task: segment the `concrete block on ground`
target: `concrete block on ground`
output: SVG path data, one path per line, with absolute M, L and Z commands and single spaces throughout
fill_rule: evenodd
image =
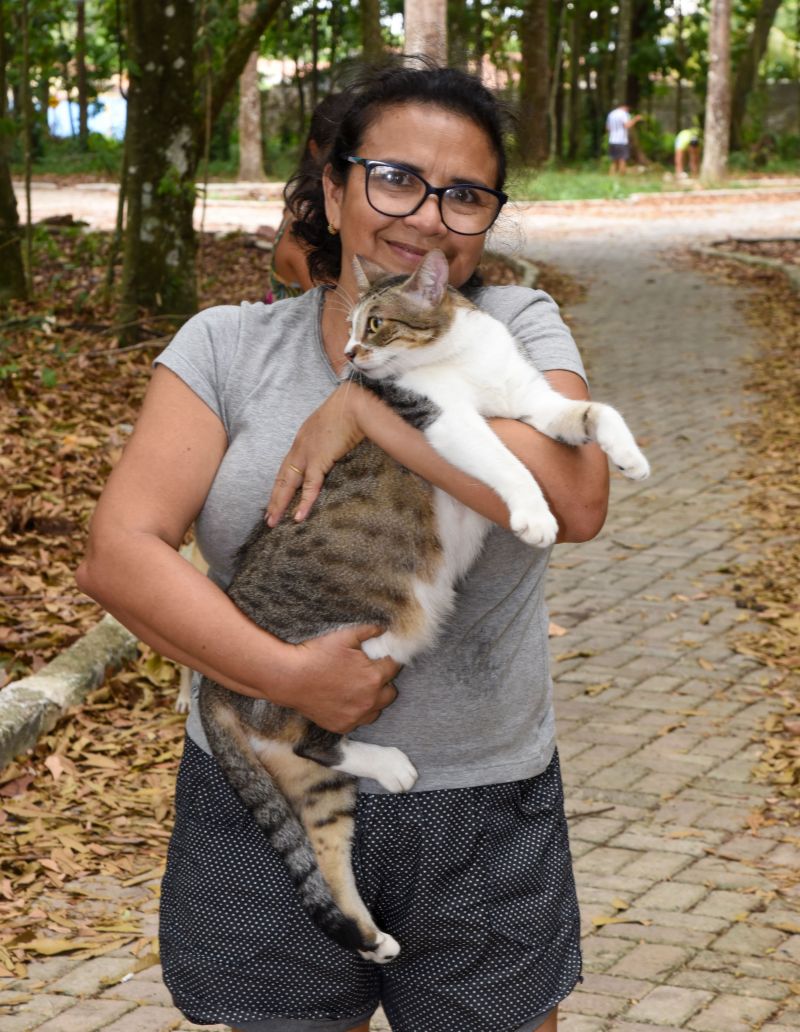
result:
M 769 1018 L 777 1009 L 778 1005 L 773 1001 L 728 994 L 719 996 L 707 1007 L 689 1020 L 687 1027 L 698 1032 L 752 1032 L 753 1027 Z
M 682 988 L 671 985 L 657 986 L 645 997 L 637 1002 L 628 1012 L 627 1017 L 644 1022 L 663 1023 L 666 1019 L 678 1026 L 682 1025 L 694 1014 L 713 999 L 714 994 L 706 991 Z
M 107 614 L 94 628 L 35 674 L 7 685 L 0 695 L 0 770 L 17 755 L 35 744 L 40 734 L 52 728 L 65 710 L 82 701 L 89 692 L 103 682 L 109 670 L 115 670 L 135 654 L 137 639 L 111 616 Z
M 63 976 L 50 986 L 53 991 L 77 997 L 85 997 L 98 992 L 106 981 L 117 980 L 130 971 L 133 965 L 133 959 L 130 955 L 126 957 L 97 957 L 81 963 L 67 975 Z
M 107 1029 L 110 1024 L 122 1015 L 135 1008 L 135 1004 L 126 1001 L 87 999 L 78 1002 L 72 1007 L 50 1020 L 38 1026 L 36 1032 L 96 1032 Z
M 665 944 L 643 943 L 636 946 L 608 969 L 608 974 L 654 981 L 664 978 L 669 972 L 684 965 L 692 955 L 689 950 L 673 945 Z
M 139 1006 L 114 1021 L 105 1027 L 104 1032 L 173 1032 L 183 1021 L 183 1015 L 176 1009 L 172 1007 L 148 1006 Z

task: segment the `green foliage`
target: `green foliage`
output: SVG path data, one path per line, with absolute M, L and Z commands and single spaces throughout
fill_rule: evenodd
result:
M 106 138 L 97 133 L 90 133 L 87 152 L 82 151 L 76 138 L 56 138 L 48 136 L 43 140 L 40 154 L 34 162 L 33 171 L 35 175 L 63 175 L 94 176 L 112 180 L 118 177 L 122 159 L 123 145 L 121 141 Z M 12 153 L 11 167 L 14 174 L 21 175 L 23 170 L 21 146 Z
M 596 162 L 579 164 L 569 168 L 550 166 L 536 172 L 529 170 L 519 170 L 512 174 L 507 189 L 514 201 L 532 201 L 541 200 L 560 201 L 584 199 L 620 199 L 635 193 L 658 192 L 664 189 L 664 169 L 660 167 L 653 171 L 642 175 L 632 172 L 623 177 L 609 175 L 606 162 L 599 166 Z

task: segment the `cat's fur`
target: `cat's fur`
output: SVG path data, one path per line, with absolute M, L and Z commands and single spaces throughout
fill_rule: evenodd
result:
M 372 659 L 388 655 L 405 664 L 430 645 L 453 603 L 455 586 L 480 552 L 489 522 L 398 464 L 367 440 L 335 464 L 309 517 L 301 524 L 287 518 L 272 530 L 260 521 L 240 552 L 229 596 L 258 625 L 294 644 L 345 626 L 370 623 L 386 627 L 385 633 L 363 644 Z M 540 548 L 554 543 L 558 527 L 534 478 L 489 429 L 484 417 L 503 416 L 524 420 L 551 437 L 575 445 L 596 439 L 628 477 L 647 477 L 648 466 L 620 415 L 606 405 L 563 399 L 521 353 L 507 329 L 447 285 L 448 265 L 440 251 L 429 253 L 411 278 L 382 276 L 373 287 L 358 267 L 363 293 L 352 314 L 352 335 L 345 351 L 370 386 L 423 433 L 444 458 L 494 488 L 509 508 L 512 530 L 525 541 Z M 276 850 L 285 858 L 290 876 L 314 921 L 334 940 L 379 963 L 392 959 L 400 949 L 394 938 L 378 929 L 358 896 L 351 867 L 350 852 L 358 776 L 375 779 L 392 792 L 411 789 L 417 773 L 400 750 L 355 742 L 317 727 L 293 711 L 237 694 L 204 678 L 199 709 L 214 757 Z

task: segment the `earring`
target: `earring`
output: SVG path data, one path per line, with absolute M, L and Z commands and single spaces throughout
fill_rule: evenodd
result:
M 329 222 L 327 228 L 328 233 L 332 236 L 337 235 L 338 229 L 333 224 Z

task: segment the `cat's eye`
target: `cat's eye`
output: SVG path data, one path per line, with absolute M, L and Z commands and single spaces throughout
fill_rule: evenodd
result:
M 380 328 L 382 326 L 383 320 L 382 318 L 375 316 L 371 316 L 368 321 L 368 328 L 371 333 L 376 333 Z

